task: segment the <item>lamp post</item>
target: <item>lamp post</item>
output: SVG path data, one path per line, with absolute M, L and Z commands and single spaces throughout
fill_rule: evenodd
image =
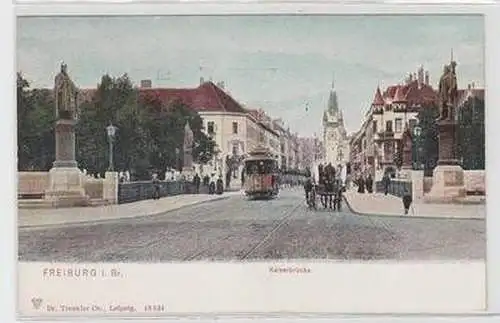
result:
M 175 148 L 175 170 L 179 170 L 180 158 L 180 150 L 179 148 Z
M 420 138 L 422 130 L 423 129 L 419 126 L 415 126 L 413 130 L 413 134 L 415 139 L 414 142 L 415 142 L 416 166 L 416 170 L 420 170 L 421 166 L 420 157 Z
M 116 134 L 116 131 L 119 129 L 113 125 L 110 121 L 110 123 L 106 128 L 106 132 L 108 137 L 109 149 L 109 165 L 108 169 L 110 172 L 114 171 L 113 154 L 113 145 Z

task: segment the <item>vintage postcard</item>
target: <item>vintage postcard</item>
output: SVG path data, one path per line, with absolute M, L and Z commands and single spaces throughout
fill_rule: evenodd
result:
M 17 18 L 18 258 L 18 312 L 21 317 L 157 317 L 162 315 L 264 313 L 456 313 L 486 310 L 486 251 L 484 17 L 480 15 L 277 15 L 161 16 L 26 16 Z

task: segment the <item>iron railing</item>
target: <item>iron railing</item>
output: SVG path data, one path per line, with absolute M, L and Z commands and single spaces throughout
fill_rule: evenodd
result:
M 159 193 L 160 197 L 172 196 L 184 194 L 196 194 L 196 187 L 192 182 L 180 181 L 161 181 L 155 184 L 151 181 L 137 181 L 135 182 L 126 182 L 118 184 L 118 204 L 129 203 L 143 200 L 152 199 L 155 191 L 155 185 L 159 185 Z M 202 184 L 200 184 L 199 194 L 208 194 L 208 187 Z
M 405 193 L 406 190 L 412 197 L 412 182 L 410 181 L 404 181 L 395 179 L 391 179 L 391 180 L 388 187 L 388 194 L 390 194 L 398 197 L 402 197 Z M 376 192 L 379 193 L 384 193 L 385 191 L 384 187 L 384 183 L 381 181 L 377 181 L 376 184 Z

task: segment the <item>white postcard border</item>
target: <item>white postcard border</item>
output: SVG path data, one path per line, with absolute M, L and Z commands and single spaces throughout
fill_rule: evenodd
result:
M 490 312 L 500 312 L 500 253 L 497 249 L 500 242 L 497 232 L 500 228 L 500 219 L 494 215 L 500 208 L 500 200 L 491 197 L 500 196 L 500 188 L 497 184 L 500 179 L 500 173 L 495 169 L 495 165 L 500 165 L 500 155 L 495 146 L 496 128 L 500 120 L 500 112 L 496 107 L 500 106 L 500 91 L 490 89 L 500 89 L 500 74 L 493 71 L 500 71 L 500 45 L 496 39 L 500 39 L 500 11 L 498 6 L 472 6 L 434 5 L 430 6 L 408 5 L 390 5 L 372 6 L 355 5 L 345 6 L 339 5 L 286 3 L 264 5 L 255 3 L 237 4 L 220 3 L 210 4 L 182 4 L 165 5 L 160 8 L 155 4 L 139 5 L 95 4 L 91 6 L 74 4 L 68 5 L 55 4 L 49 5 L 21 5 L 17 13 L 22 14 L 36 15 L 63 14 L 135 14 L 139 12 L 146 14 L 190 14 L 273 13 L 299 13 L 303 14 L 324 13 L 395 13 L 441 13 L 445 11 L 452 13 L 486 13 L 486 86 L 491 90 L 486 91 L 487 118 L 486 122 L 487 136 L 486 140 L 487 188 L 488 199 L 487 208 L 487 221 L 488 243 L 487 253 L 488 305 Z M 4 100 L 4 121 L 0 138 L 5 151 L 1 157 L 2 169 L 4 169 L 2 191 L 4 221 L 2 227 L 2 274 L 7 268 L 9 276 L 4 278 L 5 286 L 10 286 L 12 291 L 16 293 L 15 273 L 17 269 L 13 259 L 17 259 L 16 250 L 17 225 L 15 219 L 15 193 L 16 167 L 15 163 L 16 141 L 15 113 L 13 108 L 15 104 L 15 70 L 11 54 L 15 51 L 13 33 L 14 25 L 9 2 L 1 2 L 2 44 L 2 51 L 4 55 L 0 89 Z M 2 316 L 6 309 L 11 319 L 16 302 L 9 294 L 2 297 Z M 8 291 L 2 287 L 2 292 Z

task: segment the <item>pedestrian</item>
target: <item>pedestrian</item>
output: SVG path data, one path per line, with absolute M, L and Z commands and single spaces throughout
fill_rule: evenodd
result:
M 366 180 L 366 187 L 367 193 L 373 193 L 373 179 L 371 175 L 372 174 L 368 174 Z
M 212 173 L 211 176 L 209 184 L 209 194 L 215 194 L 216 187 L 216 183 L 215 174 Z
M 153 173 L 152 177 L 153 187 L 153 198 L 154 200 L 158 200 L 160 197 L 160 181 L 159 181 L 157 173 Z
M 343 187 L 341 180 L 337 181 L 337 186 L 335 191 L 334 202 L 334 210 L 340 211 L 341 209 L 341 205 L 343 196 L 344 186 Z
M 404 214 L 407 215 L 411 206 L 412 202 L 412 197 L 408 189 L 405 188 L 404 193 L 402 197 L 402 200 L 404 208 Z
M 241 186 L 243 189 L 245 182 L 245 172 L 244 167 L 241 172 Z
M 222 175 L 221 177 L 220 175 L 216 182 L 216 193 L 217 195 L 221 195 L 223 193 L 224 189 L 224 184 L 222 179 Z
M 384 189 L 384 195 L 387 195 L 388 193 L 391 180 L 388 172 L 385 172 L 383 176 L 382 181 Z
M 365 180 L 363 176 L 361 174 L 358 178 L 357 183 L 358 181 L 358 193 L 363 193 L 361 194 L 365 193 Z
M 199 194 L 200 190 L 201 179 L 199 175 L 197 174 L 199 173 L 196 173 L 193 179 L 193 182 L 195 189 L 196 194 Z
M 210 181 L 210 177 L 207 173 L 203 178 L 203 185 L 207 187 L 209 186 Z

